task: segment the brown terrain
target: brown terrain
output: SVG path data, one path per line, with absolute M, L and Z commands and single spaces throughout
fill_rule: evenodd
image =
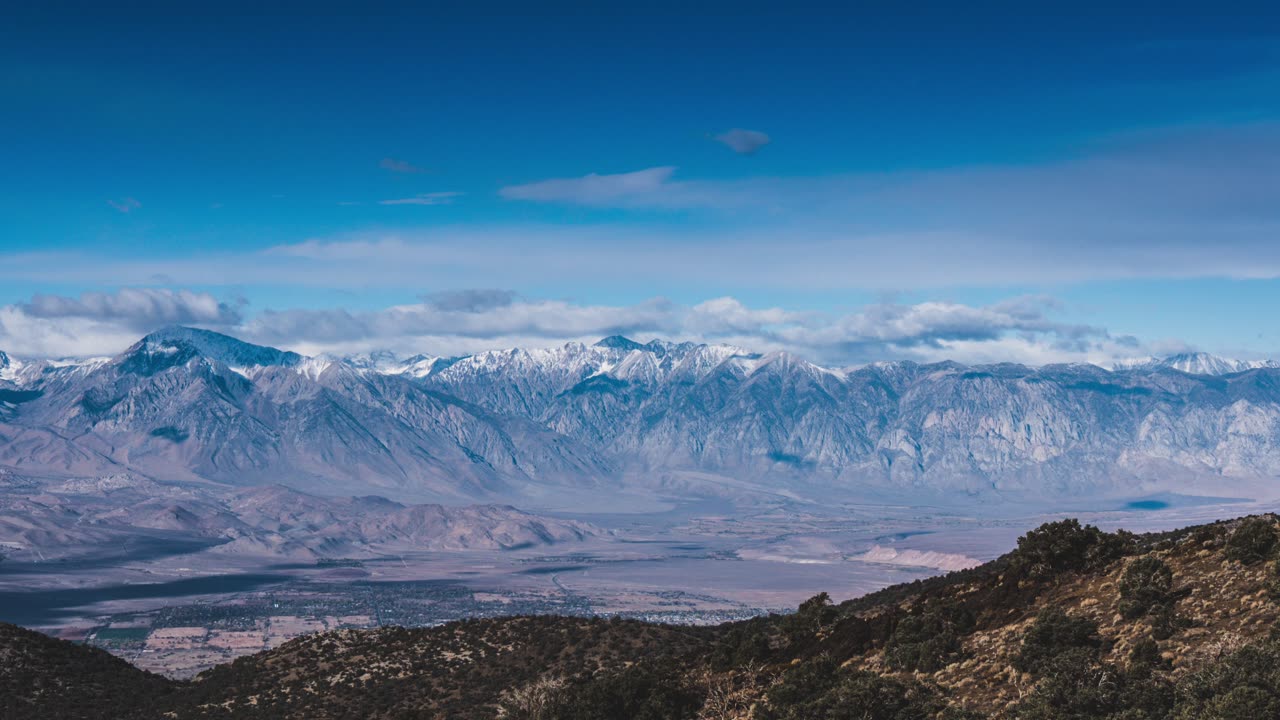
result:
M 657 718 L 785 720 L 814 719 L 1107 718 L 1115 720 L 1280 718 L 1280 641 L 1273 632 L 1280 614 L 1276 556 L 1280 535 L 1276 517 L 1268 515 L 1149 535 L 1107 533 L 1070 521 L 1047 524 L 1021 538 L 1015 551 L 979 567 L 891 588 L 835 606 L 820 594 L 795 612 L 707 628 L 666 626 L 632 621 L 545 616 L 466 621 L 428 629 L 343 630 L 310 635 L 212 669 L 189 681 L 169 681 L 133 668 L 98 651 L 7 626 L 0 630 L 0 717 L 331 718 Z M 170 641 L 187 641 L 180 631 Z

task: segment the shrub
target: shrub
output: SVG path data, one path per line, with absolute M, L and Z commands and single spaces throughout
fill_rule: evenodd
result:
M 712 653 L 711 662 L 714 669 L 723 670 L 756 662 L 765 662 L 771 654 L 771 645 L 767 629 L 757 624 L 749 624 L 742 627 L 731 630 L 717 645 Z
M 1048 661 L 1042 669 L 1042 678 L 1030 696 L 1016 707 L 1012 716 L 1022 720 L 1093 720 L 1100 717 L 1109 720 L 1154 720 L 1167 717 L 1174 704 L 1174 689 L 1164 680 L 1153 677 L 1133 677 L 1121 672 L 1113 665 L 1098 661 L 1096 650 L 1078 647 L 1067 649 Z
M 868 718 L 891 720 L 923 720 L 944 714 L 944 703 L 930 688 L 919 683 L 880 676 L 869 672 L 842 670 L 833 659 L 822 657 L 807 661 L 787 671 L 778 683 L 769 691 L 767 708 L 753 716 L 769 720 L 861 720 Z M 965 717 L 964 713 L 955 713 L 957 719 Z
M 1162 608 L 1173 602 L 1173 575 L 1171 569 L 1160 559 L 1150 556 L 1144 556 L 1133 561 L 1125 570 L 1119 583 L 1120 611 L 1125 617 L 1130 619 L 1143 616 L 1158 608 Z
M 560 689 L 560 700 L 542 716 L 550 720 L 597 720 L 601 718 L 630 718 L 634 720 L 683 720 L 694 717 L 701 704 L 701 698 L 672 670 L 663 670 L 646 665 L 638 665 L 614 674 L 598 677 L 582 683 Z
M 1096 649 L 1100 646 L 1097 624 L 1088 618 L 1074 617 L 1056 608 L 1046 608 L 1037 615 L 1036 619 L 1024 636 L 1021 650 L 1012 665 L 1020 671 L 1038 673 L 1051 661 L 1065 650 L 1075 648 Z
M 1124 697 L 1121 674 L 1112 666 L 1097 661 L 1096 652 L 1089 648 L 1070 648 L 1051 658 L 1041 669 L 1043 677 L 1027 700 L 1019 705 L 1014 715 L 1021 720 L 1044 720 L 1064 718 L 1101 718 L 1124 709 Z
M 1091 525 L 1081 526 L 1075 518 L 1045 524 L 1021 537 L 1011 559 L 1011 567 L 1017 574 L 1032 578 L 1046 578 L 1065 571 L 1080 571 L 1100 568 L 1121 557 L 1132 548 L 1132 537 L 1126 533 L 1108 534 Z
M 1148 638 L 1140 641 L 1134 645 L 1129 654 L 1129 663 L 1131 667 L 1161 667 L 1166 663 L 1162 657 L 1159 645 L 1155 640 Z
M 1267 518 L 1253 517 L 1244 520 L 1231 535 L 1226 544 L 1226 554 L 1228 558 L 1249 565 L 1268 559 L 1274 553 L 1278 540 L 1273 522 Z
M 832 604 L 828 593 L 823 592 L 810 598 L 802 603 L 795 614 L 788 617 L 785 623 L 786 632 L 790 635 L 815 635 L 825 626 L 833 622 L 838 617 L 838 611 Z
M 1243 648 L 1204 669 L 1197 671 L 1179 683 L 1177 720 L 1225 720 L 1238 718 L 1255 719 L 1280 717 L 1280 644 L 1275 641 Z
M 892 667 L 919 672 L 935 672 L 956 660 L 962 648 L 962 636 L 972 631 L 974 620 L 971 614 L 960 605 L 931 605 L 918 614 L 908 615 L 899 620 L 885 647 L 885 662 Z
M 1266 582 L 1266 590 L 1269 597 L 1273 602 L 1280 603 L 1280 558 L 1272 563 L 1272 565 L 1269 576 Z

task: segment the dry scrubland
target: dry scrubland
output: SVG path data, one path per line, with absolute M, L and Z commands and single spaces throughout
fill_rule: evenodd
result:
M 343 630 L 307 636 L 207 671 L 188 682 L 171 681 L 141 671 L 105 653 L 5 625 L 0 636 L 0 695 L 4 717 L 333 718 L 673 718 L 781 720 L 815 719 L 1102 718 L 1121 720 L 1262 718 L 1280 716 L 1280 642 L 1275 634 L 1280 588 L 1276 559 L 1279 533 L 1276 516 L 1260 516 L 1161 534 L 1106 533 L 1072 521 L 1049 523 L 1021 538 L 1015 551 L 979 567 L 891 588 L 836 606 L 819 594 L 792 613 L 706 628 L 673 627 L 630 621 L 545 616 L 465 621 L 428 629 Z M 179 631 L 165 642 L 190 640 Z

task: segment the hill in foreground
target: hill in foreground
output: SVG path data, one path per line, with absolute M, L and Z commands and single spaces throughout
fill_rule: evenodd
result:
M 672 627 L 621 620 L 539 617 L 467 621 L 426 629 L 391 628 L 316 634 L 208 671 L 189 682 L 174 682 L 144 673 L 101 653 L 9 626 L 0 628 L 0 687 L 4 717 L 337 718 L 502 718 L 538 720 L 621 718 L 754 718 L 758 720 L 1017 718 L 1021 719 L 1104 718 L 1115 720 L 1280 718 L 1280 638 L 1273 629 L 1280 614 L 1277 561 L 1280 533 L 1276 516 L 1259 516 L 1148 536 L 1104 532 L 1072 521 L 1053 522 L 1023 536 L 1014 551 L 984 566 L 885 590 L 835 606 L 820 594 L 790 614 L 707 628 Z

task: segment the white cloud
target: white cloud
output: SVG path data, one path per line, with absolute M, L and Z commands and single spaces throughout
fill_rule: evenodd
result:
M 378 201 L 382 205 L 421 205 L 428 206 L 452 204 L 455 199 L 463 195 L 465 193 L 454 191 L 436 192 L 419 194 L 409 198 L 391 199 Z
M 738 154 L 751 155 L 771 142 L 771 138 L 763 132 L 738 128 L 734 128 L 716 135 L 713 139 L 725 145 Z
M 323 352 L 342 353 L 386 349 L 402 353 L 453 355 L 511 346 L 540 347 L 571 341 L 592 342 L 609 335 L 732 343 L 760 351 L 787 350 L 820 363 L 835 366 L 890 359 L 1029 362 L 1104 361 L 1147 354 L 1149 350 L 1130 338 L 1114 337 L 1103 329 L 1058 322 L 1051 318 L 1057 307 L 1049 298 L 1014 298 L 983 307 L 941 302 L 874 304 L 844 315 L 751 306 L 729 296 L 685 306 L 660 297 L 629 305 L 584 304 L 565 300 L 527 299 L 503 290 L 457 290 L 424 296 L 423 301 L 376 310 L 314 309 L 265 310 L 246 320 L 199 293 L 178 292 L 159 299 L 139 290 L 74 297 L 40 296 L 27 303 L 0 308 L 0 348 L 18 355 L 90 355 L 118 352 L 144 333 L 180 317 L 164 303 L 185 304 L 186 322 L 213 328 L 255 342 L 311 354 Z
M 675 167 L 666 166 L 619 174 L 590 174 L 583 177 L 552 179 L 521 185 L 508 186 L 500 189 L 500 196 L 509 199 L 592 205 L 604 205 L 632 202 L 636 199 L 655 195 L 669 186 L 669 180 L 675 171 Z
M 18 306 L 23 313 L 34 318 L 78 318 L 111 322 L 130 327 L 153 327 L 158 325 L 192 323 L 222 325 L 237 324 L 241 319 L 238 310 L 207 293 L 157 288 L 124 288 L 112 293 L 86 292 L 75 298 L 49 294 L 37 294 L 29 301 Z
M 41 357 L 94 356 L 118 352 L 134 342 L 143 334 L 160 327 L 174 324 L 197 325 L 233 333 L 239 330 L 244 319 L 238 307 L 242 302 L 225 303 L 206 293 L 152 288 L 124 288 L 114 292 L 87 292 L 75 297 L 39 293 L 26 302 L 0 307 L 0 348 L 18 356 Z

